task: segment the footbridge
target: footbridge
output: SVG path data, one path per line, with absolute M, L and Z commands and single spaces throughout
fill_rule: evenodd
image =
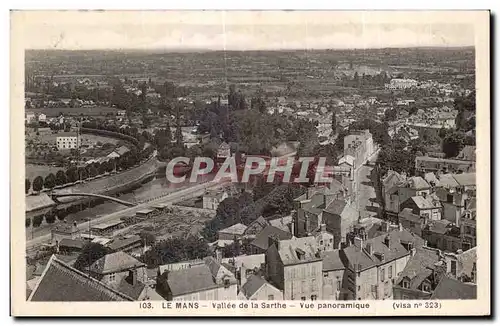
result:
M 137 204 L 119 199 L 114 197 L 104 195 L 88 193 L 52 193 L 52 198 L 55 200 L 62 197 L 90 197 L 99 198 L 116 202 L 126 206 L 131 207 L 136 206 Z

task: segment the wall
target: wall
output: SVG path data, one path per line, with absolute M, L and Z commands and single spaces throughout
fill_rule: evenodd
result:
M 312 296 L 316 296 L 317 300 L 321 300 L 322 296 L 323 279 L 322 276 L 322 261 L 318 261 L 316 262 L 304 263 L 302 264 L 285 266 L 284 271 L 285 281 L 284 296 L 285 300 L 300 300 L 303 298 L 310 301 Z
M 265 254 L 265 258 L 266 274 L 267 278 L 270 282 L 272 284 L 280 290 L 284 290 L 284 267 L 275 244 L 272 244 L 268 249 Z
M 208 290 L 193 293 L 177 296 L 172 298 L 172 301 L 188 301 L 211 300 L 237 300 L 237 285 L 233 284 L 226 288 L 220 287 Z
M 394 286 L 393 287 L 393 299 L 396 300 L 426 300 L 430 299 L 432 293 L 428 293 L 417 290 L 410 289 L 406 289 L 396 285 Z
M 342 270 L 328 271 L 323 271 L 323 290 L 322 288 L 323 296 L 323 300 L 342 300 L 343 298 L 341 294 L 343 287 L 345 270 L 343 268 Z
M 247 299 L 242 293 L 238 294 L 238 299 L 241 300 L 261 300 L 265 301 L 270 300 L 283 300 L 283 292 L 278 289 L 267 283 L 266 282 L 254 295 Z M 273 298 L 274 299 L 269 299 L 269 298 L 272 294 Z

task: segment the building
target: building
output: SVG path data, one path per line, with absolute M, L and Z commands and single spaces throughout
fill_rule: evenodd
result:
M 394 223 L 400 223 L 396 220 L 401 209 L 400 205 L 406 201 L 410 198 L 416 196 L 426 196 L 430 195 L 432 188 L 422 177 L 411 177 L 400 183 L 390 188 L 385 192 L 385 209 L 388 219 Z
M 33 122 L 36 118 L 36 117 L 35 113 L 30 111 L 26 111 L 25 114 L 25 122 L 28 123 Z
M 477 299 L 477 288 L 476 284 L 464 283 L 454 279 L 447 276 L 443 276 L 443 277 L 437 286 L 434 290 L 432 295 L 430 299 L 433 300 L 473 300 Z
M 323 212 L 322 218 L 322 223 L 326 225 L 326 230 L 334 236 L 333 244 L 333 248 L 338 249 L 342 243 L 346 243 L 346 236 L 350 229 L 359 221 L 360 215 L 359 211 L 354 208 L 347 200 L 333 200 Z
M 441 220 L 441 216 L 442 206 L 439 200 L 435 194 L 429 195 L 425 193 L 421 196 L 414 196 L 408 199 L 400 205 L 400 211 L 406 208 L 410 208 L 414 214 L 418 215 L 424 219 L 424 224 L 427 224 L 428 221 L 437 220 Z
M 439 158 L 427 156 L 417 156 L 415 159 L 415 165 L 416 173 L 422 175 L 428 172 L 451 173 L 458 173 L 475 172 L 476 166 L 476 162 L 456 159 L 449 159 Z
M 233 270 L 238 282 L 239 287 L 243 284 L 248 280 L 250 276 L 258 274 L 264 269 L 265 261 L 265 254 L 252 254 L 250 255 L 242 255 L 234 257 L 226 258 L 221 258 L 221 263 L 229 269 Z
M 244 224 L 238 223 L 226 228 L 218 231 L 218 240 L 231 240 L 240 239 L 242 238 L 247 227 Z
M 270 225 L 268 221 L 267 221 L 261 216 L 260 216 L 247 227 L 244 233 L 244 235 L 248 238 L 252 238 L 257 236 L 266 226 Z
M 326 230 L 326 224 L 322 224 L 317 228 L 319 229 L 314 230 L 311 235 L 315 237 L 316 239 L 317 244 L 317 248 L 321 251 L 331 251 L 335 249 L 334 246 L 334 238 L 333 234 L 332 234 Z
M 461 218 L 465 211 L 472 201 L 475 201 L 476 195 L 476 178 L 475 173 L 464 173 L 460 174 L 451 174 L 441 175 L 439 179 L 439 183 L 436 188 L 436 194 L 441 202 L 443 207 L 443 218 L 460 226 Z
M 458 250 L 457 253 L 444 253 L 444 256 L 447 263 L 447 273 L 452 277 L 462 282 L 477 283 L 477 263 L 477 251 L 475 246 L 474 248 L 464 251 Z
M 422 238 L 428 242 L 429 246 L 437 248 L 444 251 L 455 252 L 460 249 L 462 249 L 462 243 L 461 239 L 460 228 L 451 222 L 447 220 L 440 220 L 438 221 L 430 221 L 425 227 L 422 231 Z
M 255 238 L 250 244 L 250 252 L 253 254 L 262 254 L 266 252 L 269 246 L 269 236 L 276 236 L 280 240 L 288 240 L 292 238 L 292 234 L 291 233 L 278 228 L 273 226 L 266 226 Z
M 292 215 L 288 215 L 283 217 L 275 219 L 269 220 L 268 221 L 270 225 L 282 230 L 293 234 L 292 227 L 293 217 Z
M 144 284 L 147 279 L 146 269 L 146 265 L 124 252 L 115 252 L 106 255 L 93 263 L 88 269 L 90 275 L 104 283 L 116 288 L 119 287 L 124 279 L 130 280 L 130 282 L 136 285 L 140 283 Z
M 323 270 L 322 268 L 323 276 L 323 300 L 348 300 L 348 294 L 344 289 L 345 281 L 344 277 L 346 269 L 340 255 L 342 251 L 338 250 L 329 251 L 322 253 L 323 263 Z
M 157 288 L 164 298 L 169 301 L 225 300 L 237 300 L 237 282 L 235 276 L 226 268 L 211 257 L 204 259 L 204 264 L 180 270 L 176 270 L 164 273 L 158 280 Z
M 110 235 L 115 231 L 120 229 L 120 228 L 124 227 L 124 222 L 119 220 L 119 221 L 108 222 L 106 223 L 101 223 L 96 225 L 92 225 L 90 229 L 91 233 L 91 234 L 99 236 Z
M 418 86 L 418 82 L 415 80 L 411 79 L 407 79 L 393 78 L 389 83 L 385 84 L 385 88 L 391 90 L 399 90 L 411 88 L 416 87 Z
M 51 243 L 55 243 L 59 242 L 64 239 L 68 239 L 75 240 L 80 238 L 80 232 L 75 221 L 73 224 L 69 224 L 64 222 L 65 223 L 60 223 L 53 227 L 51 231 Z
M 456 159 L 466 161 L 476 161 L 476 147 L 474 146 L 466 145 L 457 156 Z
M 469 203 L 461 217 L 459 225 L 460 225 L 460 231 L 462 243 L 462 249 L 467 250 L 471 248 L 476 247 L 477 243 L 477 237 L 476 239 L 477 234 L 476 227 L 476 200 L 474 197 Z
M 237 300 L 270 300 L 268 301 L 277 300 L 283 300 L 283 292 L 269 283 L 264 279 L 260 276 L 252 275 L 242 286 L 238 294 Z
M 41 113 L 38 116 L 38 121 L 41 122 L 46 122 L 47 120 L 47 116 L 45 114 Z
M 203 208 L 206 209 L 216 210 L 219 205 L 224 199 L 228 198 L 228 194 L 226 191 L 222 190 L 223 191 L 217 190 L 213 190 L 211 191 L 207 191 L 203 196 Z
M 426 300 L 430 299 L 432 292 L 435 288 L 439 280 L 439 273 L 444 273 L 443 258 L 439 250 L 426 247 L 417 248 L 415 253 L 411 258 L 395 282 L 393 288 L 394 300 Z
M 354 168 L 356 169 L 367 161 L 369 157 L 373 154 L 375 149 L 372 136 L 368 129 L 363 131 L 352 131 L 349 135 L 344 137 L 344 155 L 349 155 L 354 157 Z
M 269 238 L 270 244 L 266 254 L 266 273 L 268 281 L 274 286 L 283 291 L 283 296 L 284 300 L 317 300 L 322 298 L 322 259 L 316 247 L 316 238 L 312 237 L 294 238 L 287 240 L 279 240 L 275 238 Z
M 133 236 L 124 237 L 115 239 L 105 245 L 111 250 L 114 251 L 118 251 L 129 252 L 135 249 L 142 247 L 142 240 L 140 236 L 138 235 L 131 235 Z
M 57 243 L 57 247 L 56 249 L 58 253 L 63 254 L 70 254 L 77 253 L 81 252 L 84 247 L 86 243 L 84 240 L 78 239 L 64 238 Z
M 416 234 L 421 237 L 422 235 L 422 230 L 425 226 L 426 222 L 423 217 L 417 214 L 413 213 L 412 209 L 408 208 L 404 208 L 398 215 L 398 220 L 404 228 L 411 232 Z
M 94 278 L 90 277 L 86 274 L 66 264 L 52 255 L 43 272 L 26 301 L 43 302 L 72 302 L 77 301 L 81 302 L 88 301 L 134 301 L 134 299 L 127 295 Z
M 162 265 L 158 267 L 158 270 L 160 275 L 168 271 L 176 271 L 186 269 L 197 266 L 204 265 L 204 261 L 201 259 L 196 259 L 194 260 L 186 261 L 167 264 Z
M 79 137 L 75 136 L 64 136 L 62 137 L 57 137 L 56 140 L 56 144 L 58 149 L 60 150 L 73 149 L 78 149 L 81 143 Z
M 231 149 L 229 144 L 225 142 L 223 142 L 219 147 L 217 153 L 217 158 L 224 159 L 231 157 Z
M 415 248 L 423 247 L 423 240 L 417 236 L 404 229 L 400 226 L 398 229 L 374 238 L 366 240 L 358 237 L 354 239 L 354 243 L 342 250 L 341 255 L 346 263 L 345 286 L 346 291 L 343 297 L 349 300 L 381 300 L 393 298 L 393 281 L 397 279 L 404 269 L 407 263 L 413 254 Z

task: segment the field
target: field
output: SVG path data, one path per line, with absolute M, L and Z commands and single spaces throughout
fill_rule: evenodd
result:
M 57 167 L 42 165 L 26 164 L 25 170 L 26 176 L 26 178 L 30 179 L 32 182 L 35 177 L 40 176 L 44 177 L 51 173 L 56 174 L 61 168 Z
M 86 116 L 105 116 L 110 113 L 116 114 L 117 110 L 116 108 L 108 107 L 80 107 L 74 108 L 62 107 L 57 108 L 33 108 L 27 110 L 36 113 L 43 113 L 49 118 L 53 117 L 57 117 L 61 112 L 65 116 L 78 116 L 82 114 Z
M 76 136 L 76 132 L 60 132 L 56 133 L 48 132 L 41 132 L 37 137 L 34 131 L 30 131 L 26 137 L 27 139 L 31 138 L 35 139 L 38 138 L 39 142 L 44 143 L 51 143 L 55 145 L 57 137 L 63 137 Z M 104 144 L 107 143 L 116 144 L 120 140 L 113 138 L 100 136 L 96 135 L 88 134 L 81 134 L 81 144 L 83 145 L 90 144 L 94 144 L 100 142 Z

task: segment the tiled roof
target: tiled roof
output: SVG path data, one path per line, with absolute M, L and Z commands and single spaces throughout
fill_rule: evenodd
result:
M 204 260 L 205 265 L 208 267 L 213 277 L 216 277 L 220 268 L 221 268 L 221 264 L 218 262 L 212 257 L 206 257 Z
M 28 299 L 28 301 L 58 301 L 62 302 L 73 301 L 133 301 L 132 298 L 115 290 L 103 283 L 65 264 L 52 256 L 48 264 L 37 285 Z
M 345 267 L 340 257 L 340 250 L 332 250 L 334 251 L 329 251 L 323 252 L 322 256 L 323 258 L 323 271 L 331 271 L 336 270 L 345 269 Z
M 469 186 L 476 185 L 476 174 L 474 173 L 464 173 L 460 174 L 453 174 L 454 179 L 456 180 L 459 185 L 464 186 Z
M 409 278 L 410 282 L 410 288 L 416 289 L 422 282 L 426 278 L 431 275 L 432 271 L 431 269 L 434 268 L 434 264 L 438 262 L 440 258 L 439 255 L 438 250 L 425 247 L 417 248 L 415 255 L 412 257 L 410 259 L 398 278 L 395 284 L 399 284 L 405 277 Z
M 445 234 L 448 232 L 449 228 L 452 223 L 450 221 L 446 220 L 437 220 L 435 221 L 431 221 L 427 226 L 429 231 L 440 234 Z
M 464 275 L 470 277 L 471 277 L 474 263 L 477 261 L 477 256 L 476 247 L 473 248 L 468 250 L 460 254 L 457 254 L 457 259 L 462 269 L 462 275 L 458 275 L 459 277 Z
M 356 270 L 364 270 L 377 265 L 401 258 L 409 254 L 409 251 L 402 244 L 412 242 L 414 248 L 422 247 L 424 243 L 424 240 L 404 229 L 402 230 L 393 230 L 393 231 L 363 242 L 363 248 L 352 245 L 344 249 L 344 253 L 347 258 L 350 268 Z M 366 250 L 366 244 L 372 244 L 373 255 L 369 255 Z M 389 237 L 389 246 L 386 245 L 385 240 L 388 235 Z M 378 254 L 384 254 L 384 260 L 381 260 L 381 258 Z
M 435 199 L 431 198 L 431 196 L 427 196 L 425 199 L 423 196 L 415 196 L 411 197 L 411 199 L 416 205 L 419 209 L 429 209 L 442 207 L 440 201 Z
M 234 257 L 228 258 L 223 258 L 221 262 L 231 264 L 232 260 L 237 268 L 244 266 L 247 268 L 252 269 L 256 267 L 260 269 L 261 265 L 265 263 L 265 254 L 255 254 L 253 255 L 242 255 Z
M 447 300 L 460 299 L 464 300 L 477 298 L 477 285 L 468 283 L 463 283 L 459 281 L 446 276 L 443 276 L 441 280 L 435 289 L 431 297 L 431 300 Z
M 424 178 L 429 184 L 434 183 L 436 186 L 439 182 L 439 181 L 435 174 L 432 172 L 427 172 L 429 173 L 425 173 Z
M 271 235 L 276 235 L 279 239 L 280 240 L 287 240 L 292 238 L 292 234 L 288 232 L 282 230 L 276 227 L 272 226 L 267 226 L 257 234 L 256 238 L 251 243 L 251 245 L 255 246 L 263 250 L 267 250 L 268 249 L 269 237 Z
M 283 240 L 279 241 L 279 254 L 284 265 L 288 265 L 297 264 L 305 262 L 310 262 L 320 260 L 322 259 L 319 256 L 315 237 L 309 236 L 311 237 L 294 238 L 287 240 Z M 299 252 L 303 255 L 302 259 L 299 258 Z
M 169 272 L 167 282 L 173 296 L 177 296 L 190 293 L 217 288 L 218 286 L 215 282 L 209 267 L 205 265 L 193 267 L 186 269 Z
M 420 223 L 420 216 L 416 214 L 414 214 L 410 208 L 404 208 L 398 215 L 399 217 L 412 222 L 419 223 Z
M 66 247 L 78 249 L 82 249 L 85 245 L 85 241 L 82 240 L 65 238 L 65 239 L 60 240 L 59 245 L 59 247 Z
M 450 188 L 454 188 L 458 186 L 458 184 L 454 177 L 453 178 L 453 174 L 443 174 L 439 176 L 439 181 L 438 186 L 450 189 Z
M 146 285 L 144 283 L 137 281 L 133 285 L 130 279 L 129 281 L 129 277 L 124 277 L 118 285 L 116 289 L 120 292 L 130 297 L 135 300 L 138 300 Z
M 408 179 L 408 183 L 410 188 L 416 190 L 423 190 L 431 188 L 429 184 L 421 177 L 413 177 Z
M 277 228 L 287 232 L 290 232 L 290 226 L 289 226 L 292 222 L 293 221 L 293 217 L 290 215 L 280 218 L 267 221 L 269 222 L 271 226 L 277 227 Z
M 130 237 L 121 239 L 116 239 L 111 242 L 112 243 L 107 244 L 107 247 L 114 251 L 119 250 L 128 246 L 135 243 L 139 243 L 142 241 L 141 240 L 140 236 L 136 235 Z
M 220 230 L 219 229 L 219 233 L 225 233 L 238 235 L 242 235 L 246 229 L 248 227 L 243 224 L 239 223 L 237 223 L 227 228 Z
M 145 264 L 139 261 L 133 257 L 121 251 L 106 255 L 95 262 L 89 267 L 90 271 L 101 275 L 124 270 L 145 266 Z
M 261 288 L 267 283 L 262 277 L 254 275 L 251 275 L 250 277 L 245 284 L 241 287 L 240 292 L 244 294 L 247 299 L 249 299 Z

